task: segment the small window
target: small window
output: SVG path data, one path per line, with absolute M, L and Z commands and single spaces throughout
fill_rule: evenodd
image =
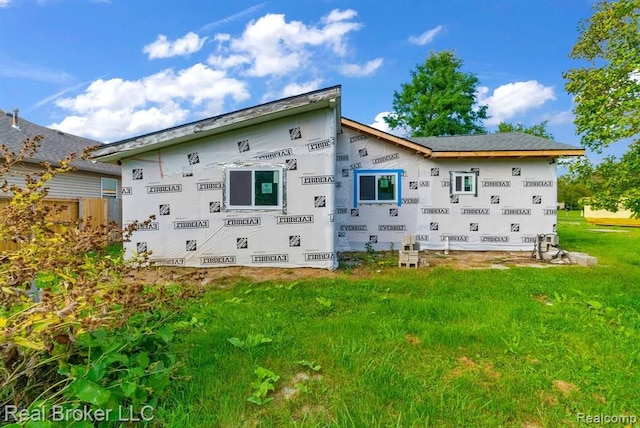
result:
M 282 177 L 283 171 L 280 169 L 248 169 L 231 169 L 227 171 L 226 196 L 226 204 L 228 209 L 270 209 L 277 210 L 282 209 L 283 202 L 283 182 Z
M 106 198 L 117 198 L 117 183 L 118 185 L 117 179 L 101 177 L 101 197 Z
M 477 195 L 477 172 L 468 172 L 464 171 L 462 172 L 451 172 L 451 181 L 450 185 L 451 193 L 455 195 L 466 194 Z
M 400 190 L 399 184 L 402 171 L 398 170 L 382 170 L 378 171 L 372 170 L 356 170 L 355 173 L 355 206 L 364 203 L 388 203 L 399 204 L 400 198 L 399 194 Z

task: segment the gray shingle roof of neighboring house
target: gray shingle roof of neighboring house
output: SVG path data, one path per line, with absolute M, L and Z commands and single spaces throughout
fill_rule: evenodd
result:
M 567 144 L 560 143 L 544 138 L 517 132 L 509 132 L 505 133 L 497 133 L 473 135 L 435 137 L 420 137 L 408 138 L 409 140 L 428 148 L 435 152 L 462 151 L 503 151 L 572 150 L 579 150 L 583 148 Z
M 18 117 L 18 129 L 13 127 L 13 113 L 0 110 L 0 144 L 4 144 L 12 151 L 17 153 L 21 149 L 23 140 L 39 135 L 45 137 L 40 141 L 41 146 L 36 154 L 25 162 L 38 163 L 45 161 L 57 166 L 59 162 L 72 152 L 79 154 L 88 146 L 102 145 L 97 141 L 88 139 L 38 125 Z M 121 166 L 97 162 L 79 160 L 73 163 L 80 170 L 114 176 L 121 176 Z

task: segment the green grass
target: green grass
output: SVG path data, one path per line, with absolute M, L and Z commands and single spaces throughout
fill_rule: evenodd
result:
M 640 229 L 625 228 L 623 233 L 593 232 L 578 216 L 558 214 L 561 245 L 569 250 L 586 252 L 599 258 L 600 265 L 588 268 L 573 266 L 462 271 L 445 268 L 415 271 L 376 266 L 366 275 L 356 276 L 344 271 L 332 278 L 274 282 L 228 281 L 185 309 L 204 324 L 183 338 L 185 381 L 176 383 L 156 414 L 159 425 L 175 427 L 218 426 L 327 426 L 348 427 L 431 426 L 464 427 L 577 426 L 577 414 L 640 415 L 638 388 L 640 380 Z M 254 369 L 260 365 L 280 376 L 269 396 L 275 399 L 261 407 L 246 400 L 254 391 Z M 255 346 L 236 347 L 227 340 L 234 337 Z M 298 362 L 303 361 L 321 366 L 317 372 Z M 298 391 L 288 400 L 283 392 Z M 260 335 L 272 341 L 259 344 Z

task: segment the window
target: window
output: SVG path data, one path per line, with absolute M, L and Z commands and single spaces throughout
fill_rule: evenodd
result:
M 451 180 L 450 186 L 451 194 L 458 195 L 470 194 L 476 196 L 477 196 L 477 172 L 456 171 L 454 172 L 450 172 Z
M 241 169 L 231 169 L 227 170 L 226 194 L 226 204 L 228 209 L 254 209 L 277 210 L 282 209 L 283 203 L 283 182 L 282 177 L 283 173 L 282 169 L 270 169 L 266 168 L 258 169 L 252 169 L 245 168 Z
M 379 203 L 394 204 L 401 205 L 401 194 L 400 180 L 403 170 L 354 170 L 354 183 L 355 187 L 354 196 L 354 208 L 361 204 L 372 204 Z
M 117 198 L 117 186 L 118 184 L 117 179 L 101 177 L 101 197 L 106 198 Z

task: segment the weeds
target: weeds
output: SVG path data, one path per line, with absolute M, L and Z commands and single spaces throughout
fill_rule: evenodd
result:
M 269 392 L 275 390 L 275 384 L 280 378 L 280 377 L 268 369 L 261 367 L 257 367 L 254 372 L 257 379 L 251 385 L 254 390 L 253 394 L 246 400 L 257 405 L 262 406 L 273 400 L 273 398 L 268 396 Z

